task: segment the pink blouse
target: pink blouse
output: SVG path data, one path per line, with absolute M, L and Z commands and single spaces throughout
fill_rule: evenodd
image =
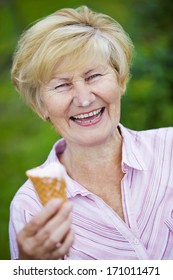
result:
M 125 219 L 125 222 L 100 198 L 67 176 L 67 197 L 73 202 L 72 221 L 72 225 L 75 235 L 75 241 L 70 250 L 69 260 L 106 260 L 110 259 L 129 260 L 155 260 L 168 259 L 173 260 L 173 128 L 164 128 L 139 132 L 131 130 L 119 125 L 123 139 L 122 156 L 122 169 L 125 174 L 121 182 L 122 194 L 122 202 Z M 42 206 L 31 182 L 28 179 L 18 191 L 12 201 L 10 209 L 10 219 L 9 228 L 11 259 L 18 259 L 18 249 L 16 241 L 16 235 L 30 219 L 42 209 Z M 61 138 L 53 147 L 45 164 L 54 161 L 58 161 L 58 155 L 62 153 L 66 146 L 65 140 Z

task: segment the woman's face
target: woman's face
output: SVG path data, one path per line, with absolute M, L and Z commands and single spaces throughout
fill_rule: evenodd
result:
M 59 73 L 52 78 L 41 90 L 41 97 L 45 107 L 44 115 L 49 118 L 57 132 L 66 140 L 67 144 L 75 144 L 85 146 L 92 146 L 100 144 L 105 141 L 115 133 L 120 117 L 120 107 L 121 91 L 114 70 L 108 65 L 98 64 L 100 65 L 88 65 L 85 67 L 68 72 Z

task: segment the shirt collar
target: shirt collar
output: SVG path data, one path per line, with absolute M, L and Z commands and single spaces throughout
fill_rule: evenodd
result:
M 122 168 L 125 169 L 126 169 L 126 165 L 135 169 L 140 170 L 146 170 L 147 168 L 146 162 L 145 161 L 140 152 L 139 145 L 140 144 L 141 144 L 139 133 L 136 131 L 131 130 L 126 128 L 121 124 L 119 124 L 119 128 L 123 139 L 122 152 Z

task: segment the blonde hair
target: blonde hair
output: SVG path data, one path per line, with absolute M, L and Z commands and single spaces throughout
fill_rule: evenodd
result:
M 22 34 L 15 53 L 11 72 L 12 80 L 17 89 L 21 95 L 37 114 L 43 117 L 43 105 L 40 96 L 40 89 L 41 85 L 49 81 L 55 71 L 68 71 L 76 68 L 94 60 L 98 61 L 102 59 L 114 68 L 117 74 L 118 80 L 123 92 L 125 91 L 126 85 L 129 78 L 129 72 L 131 60 L 133 44 L 129 37 L 118 22 L 107 15 L 94 12 L 84 5 L 76 9 L 66 8 L 58 11 L 38 21 L 31 27 Z

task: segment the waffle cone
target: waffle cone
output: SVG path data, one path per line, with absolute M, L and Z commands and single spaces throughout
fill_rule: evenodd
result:
M 42 203 L 44 206 L 50 199 L 55 198 L 61 198 L 63 201 L 64 203 L 67 199 L 66 194 L 66 184 L 65 179 L 62 179 L 58 180 L 57 178 L 43 177 L 35 177 L 29 176 L 29 177 L 33 184 Z

